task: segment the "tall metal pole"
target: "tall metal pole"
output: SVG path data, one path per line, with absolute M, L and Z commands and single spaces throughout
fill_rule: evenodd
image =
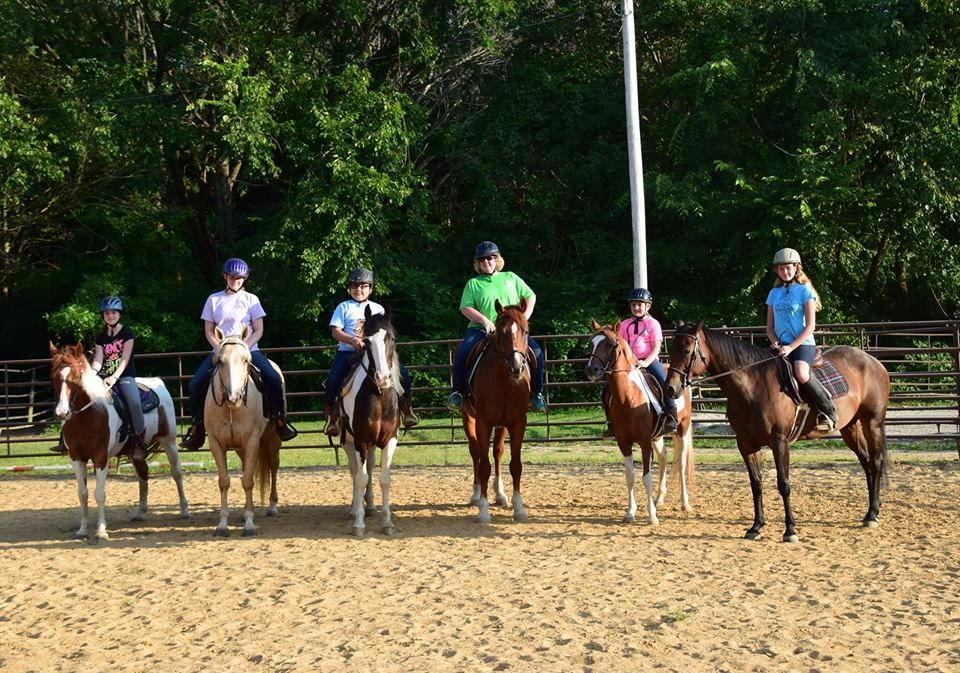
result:
M 626 107 L 632 225 L 634 287 L 647 287 L 645 208 L 640 134 L 639 129 L 639 109 L 637 87 L 637 73 L 635 53 L 635 38 L 633 0 L 623 0 L 622 28 L 623 40 L 624 72 Z

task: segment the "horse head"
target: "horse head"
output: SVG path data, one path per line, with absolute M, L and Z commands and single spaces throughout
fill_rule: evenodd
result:
M 364 357 L 368 360 L 367 371 L 380 393 L 390 389 L 394 383 L 394 363 L 396 359 L 396 334 L 391 322 L 389 311 L 385 314 L 373 314 L 369 305 L 365 309 L 363 331 L 363 335 L 366 346 Z
M 51 356 L 51 381 L 56 402 L 54 413 L 62 421 L 66 421 L 77 411 L 73 408 L 75 404 L 82 406 L 88 402 L 92 397 L 86 388 L 85 382 L 91 382 L 98 377 L 92 375 L 92 370 L 87 362 L 82 343 L 78 341 L 76 345 L 66 345 L 58 349 L 51 341 L 49 345 Z M 91 376 L 86 376 L 89 372 Z
M 675 398 L 679 398 L 682 393 L 684 387 L 689 386 L 694 378 L 701 376 L 706 372 L 709 362 L 709 354 L 704 343 L 703 321 L 702 319 L 695 325 L 685 325 L 683 321 L 678 321 L 669 351 L 670 361 L 666 387 L 669 394 Z
M 589 381 L 600 382 L 608 372 L 627 370 L 632 368 L 635 359 L 630 350 L 619 334 L 620 321 L 613 325 L 601 325 L 592 319 L 591 324 L 593 332 L 591 339 L 591 353 L 584 368 L 584 372 Z
M 249 372 L 249 367 L 252 358 L 250 349 L 245 340 L 248 333 L 246 325 L 240 335 L 233 335 L 225 336 L 219 327 L 215 327 L 215 338 L 218 344 L 212 359 L 218 380 L 221 386 L 223 401 L 235 407 L 241 407 L 245 402 L 245 396 Z
M 529 328 L 525 313 L 527 303 L 523 297 L 518 305 L 503 306 L 498 299 L 495 304 L 497 316 L 494 326 L 494 331 L 491 336 L 495 349 L 506 364 L 509 374 L 517 381 L 523 378 L 527 371 L 527 359 Z

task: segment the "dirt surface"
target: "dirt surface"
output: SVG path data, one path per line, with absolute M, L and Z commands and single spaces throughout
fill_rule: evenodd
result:
M 800 544 L 783 544 L 783 511 L 771 467 L 765 477 L 768 526 L 759 542 L 741 539 L 753 516 L 749 488 L 743 466 L 699 466 L 692 513 L 680 513 L 673 482 L 658 525 L 620 523 L 626 503 L 622 468 L 537 467 L 524 471 L 523 492 L 531 519 L 514 523 L 508 510 L 494 509 L 492 524 L 477 524 L 469 500 L 471 478 L 466 468 L 408 468 L 394 471 L 393 499 L 398 534 L 390 539 L 379 533 L 379 514 L 368 518 L 366 539 L 353 538 L 346 515 L 351 486 L 345 468 L 280 472 L 280 516 L 268 519 L 258 506 L 256 538 L 239 536 L 241 489 L 233 480 L 230 538 L 213 538 L 219 504 L 215 475 L 207 472 L 186 477 L 193 518 L 180 520 L 171 479 L 151 481 L 151 511 L 144 522 L 127 521 L 137 484 L 127 476 L 107 481 L 109 540 L 94 545 L 72 538 L 78 523 L 76 487 L 71 477 L 21 475 L 0 480 L 0 667 L 5 671 L 641 671 L 960 671 L 960 465 L 956 462 L 893 464 L 877 529 L 863 529 L 859 523 L 866 508 L 866 486 L 852 455 L 847 463 L 794 466 L 792 480 Z

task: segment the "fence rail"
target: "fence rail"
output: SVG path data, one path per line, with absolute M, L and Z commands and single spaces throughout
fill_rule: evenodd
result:
M 954 444 L 960 453 L 960 321 L 925 321 L 893 323 L 828 324 L 818 327 L 818 341 L 824 345 L 848 344 L 858 346 L 878 358 L 891 373 L 891 403 L 887 418 L 888 434 L 902 440 L 941 441 Z M 581 373 L 587 357 L 588 334 L 536 336 L 544 348 L 547 360 L 545 393 L 548 403 L 546 414 L 530 414 L 531 443 L 600 442 L 603 422 L 598 385 L 585 381 Z M 0 360 L 0 460 L 48 456 L 59 425 L 52 413 L 52 388 L 49 382 L 49 359 Z M 458 340 L 400 342 L 399 350 L 413 378 L 415 407 L 424 419 L 419 427 L 401 438 L 401 444 L 412 446 L 466 444 L 459 419 L 442 405 L 450 388 L 451 363 Z M 318 426 L 322 418 L 322 380 L 333 357 L 334 346 L 264 348 L 284 369 L 288 387 L 288 402 L 291 419 L 303 427 L 300 438 L 284 448 L 331 448 Z M 163 378 L 173 397 L 184 430 L 187 382 L 206 351 L 137 354 L 139 372 Z M 694 388 L 694 432 L 698 440 L 729 439 L 734 437 L 724 417 L 725 401 L 717 385 L 706 384 Z M 763 326 L 723 327 L 730 335 L 762 345 L 767 342 Z M 665 330 L 667 344 L 673 331 Z

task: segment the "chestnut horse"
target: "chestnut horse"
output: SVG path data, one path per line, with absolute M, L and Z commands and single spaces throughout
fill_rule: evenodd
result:
M 494 459 L 496 468 L 495 489 L 498 505 L 506 506 L 506 498 L 500 477 L 501 460 L 505 447 L 505 434 L 509 432 L 511 454 L 510 469 L 513 485 L 513 519 L 524 522 L 528 517 L 520 492 L 520 483 L 522 471 L 521 450 L 526 426 L 531 387 L 531 367 L 536 364 L 528 350 L 528 323 L 524 313 L 527 301 L 524 297 L 519 305 L 502 306 L 498 299 L 495 305 L 498 316 L 494 324 L 495 329 L 477 347 L 479 354 L 472 381 L 472 398 L 466 399 L 461 408 L 462 422 L 468 439 L 474 470 L 474 496 L 470 502 L 479 506 L 477 521 L 484 523 L 490 522 L 488 484 L 491 473 L 490 454 L 491 433 L 494 437 Z
M 105 516 L 105 488 L 109 459 L 120 454 L 126 445 L 119 438 L 121 420 L 114 406 L 111 393 L 86 359 L 82 344 L 63 346 L 60 350 L 50 341 L 51 365 L 51 379 L 56 403 L 55 414 L 63 423 L 62 436 L 76 476 L 81 515 L 80 526 L 74 537 L 87 538 L 88 506 L 87 463 L 92 461 L 96 479 L 95 497 L 98 509 L 98 522 L 93 541 L 108 539 Z M 189 518 L 189 510 L 183 487 L 183 475 L 176 443 L 176 417 L 173 401 L 163 382 L 157 378 L 137 378 L 137 383 L 157 393 L 159 407 L 144 414 L 145 426 L 144 442 L 149 447 L 163 445 L 178 492 L 181 518 Z M 132 521 L 139 521 L 147 511 L 148 481 L 139 477 L 139 502 L 131 517 Z
M 828 433 L 815 430 L 816 413 L 809 413 L 801 427 L 794 429 L 796 419 L 803 419 L 796 404 L 781 390 L 775 357 L 769 351 L 715 330 L 704 329 L 702 320 L 694 326 L 678 325 L 670 350 L 670 370 L 667 378 L 669 391 L 676 397 L 695 378 L 708 373 L 715 379 L 727 399 L 727 416 L 749 475 L 754 505 L 754 522 L 744 535 L 748 539 L 757 539 L 765 523 L 761 486 L 761 449 L 764 444 L 772 449 L 777 473 L 777 485 L 784 504 L 785 516 L 784 542 L 796 542 L 795 521 L 790 502 L 789 447 L 794 438 L 804 439 L 821 437 Z M 858 348 L 837 346 L 823 350 L 823 358 L 837 367 L 849 386 L 849 392 L 834 400 L 838 413 L 837 426 L 844 441 L 857 456 L 866 476 L 868 491 L 868 509 L 862 523 L 867 527 L 876 527 L 880 506 L 880 490 L 886 467 L 885 417 L 889 399 L 890 377 L 883 364 Z
M 648 523 L 658 525 L 657 507 L 662 506 L 666 496 L 668 464 L 662 435 L 653 439 L 656 416 L 639 378 L 644 375 L 632 350 L 619 333 L 620 324 L 603 326 L 592 320 L 591 354 L 585 366 L 585 374 L 590 381 L 599 382 L 606 377 L 610 395 L 609 414 L 612 427 L 624 461 L 628 503 L 623 523 L 634 523 L 637 510 L 633 446 L 636 442 L 641 448 L 643 479 L 647 497 Z M 687 389 L 677 405 L 678 431 L 673 435 L 674 461 L 678 471 L 681 494 L 681 510 L 692 511 L 689 501 L 687 480 L 694 481 L 691 398 Z M 651 469 L 651 454 L 656 451 L 660 468 L 659 485 L 654 499 Z M 656 381 L 648 376 L 648 383 L 660 387 Z
M 392 518 L 390 495 L 392 458 L 396 449 L 400 424 L 399 407 L 400 390 L 399 363 L 396 351 L 396 334 L 388 315 L 372 314 L 369 305 L 365 311 L 363 331 L 364 347 L 358 354 L 358 362 L 346 382 L 341 400 L 345 425 L 342 435 L 344 447 L 349 459 L 353 485 L 351 511 L 354 521 L 352 533 L 361 538 L 365 533 L 364 515 L 375 511 L 373 500 L 373 464 L 377 447 L 381 448 L 380 471 L 380 483 L 382 499 L 382 533 L 392 535 L 395 531 Z
M 225 336 L 219 328 L 214 329 L 218 345 L 213 357 L 214 370 L 204 403 L 204 420 L 209 448 L 216 464 L 221 498 L 220 518 L 214 534 L 220 537 L 228 537 L 228 508 L 227 501 L 230 479 L 227 467 L 227 451 L 232 448 L 240 457 L 242 465 L 241 483 L 245 494 L 243 537 L 255 535 L 253 491 L 255 482 L 259 482 L 261 501 L 265 496 L 267 479 L 270 483 L 270 498 L 266 516 L 274 516 L 278 513 L 277 475 L 279 467 L 280 440 L 273 423 L 264 416 L 262 394 L 250 376 L 251 352 L 245 341 L 247 330 L 245 326 L 241 335 Z M 279 368 L 271 361 L 271 365 L 279 372 Z

